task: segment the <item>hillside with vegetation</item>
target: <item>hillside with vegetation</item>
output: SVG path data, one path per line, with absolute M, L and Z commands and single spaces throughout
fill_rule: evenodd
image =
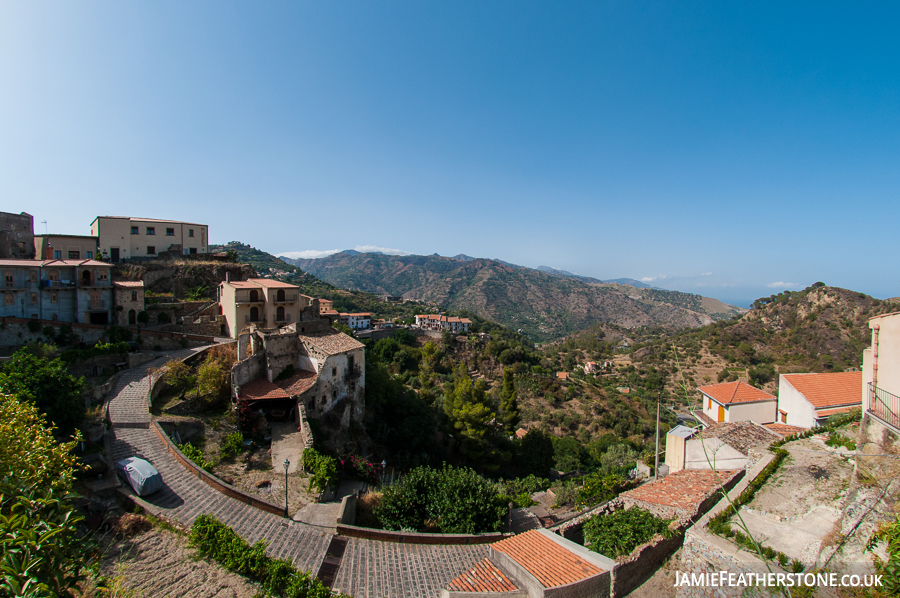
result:
M 860 367 L 863 351 L 870 343 L 872 335 L 867 323 L 871 317 L 897 310 L 895 300 L 880 300 L 858 292 L 817 283 L 802 291 L 786 292 L 757 300 L 752 310 L 742 316 L 695 329 L 675 333 L 662 329 L 646 329 L 626 331 L 631 342 L 627 350 L 618 354 L 605 344 L 598 344 L 597 335 L 589 332 L 571 337 L 554 350 L 558 359 L 554 363 L 561 367 L 589 358 L 601 359 L 616 358 L 641 371 L 662 371 L 668 375 L 666 389 L 673 397 L 685 397 L 684 388 L 692 398 L 696 386 L 740 379 L 773 392 L 777 390 L 778 373 L 847 371 Z
M 426 301 L 458 310 L 467 310 L 516 330 L 521 330 L 536 342 L 560 338 L 606 321 L 627 328 L 661 325 L 672 328 L 694 328 L 741 313 L 742 309 L 699 295 L 655 289 L 642 289 L 620 284 L 590 283 L 579 277 L 516 266 L 499 261 L 477 258 L 460 259 L 438 256 L 391 256 L 380 254 L 343 252 L 325 258 L 310 260 L 290 260 L 304 271 L 339 287 Z

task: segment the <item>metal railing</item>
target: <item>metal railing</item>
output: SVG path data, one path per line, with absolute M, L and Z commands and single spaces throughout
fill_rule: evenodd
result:
M 279 318 L 276 314 L 275 321 L 277 323 L 290 323 L 291 319 L 290 313 L 286 313 L 282 318 Z
M 873 383 L 868 383 L 869 391 L 869 398 L 867 406 L 867 410 L 885 422 L 897 428 L 900 428 L 900 397 L 875 386 Z
M 251 319 L 251 315 L 245 315 L 245 323 L 256 323 L 265 322 L 266 320 L 265 315 L 261 314 L 260 315 L 255 318 L 256 319 Z
M 277 304 L 284 303 L 292 303 L 298 301 L 298 295 L 286 295 L 281 299 L 276 298 L 273 302 Z

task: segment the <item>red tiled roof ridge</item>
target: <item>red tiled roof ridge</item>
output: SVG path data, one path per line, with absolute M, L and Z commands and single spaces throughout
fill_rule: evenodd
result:
M 735 381 L 697 387 L 697 390 L 722 404 L 740 403 L 773 400 L 778 400 L 775 396 L 740 380 Z
M 862 404 L 862 371 L 853 372 L 808 373 L 782 374 L 783 379 L 806 398 L 816 409 Z

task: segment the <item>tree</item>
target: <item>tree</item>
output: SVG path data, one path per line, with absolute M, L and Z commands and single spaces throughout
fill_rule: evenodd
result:
M 538 477 L 547 477 L 553 464 L 554 452 L 552 437 L 541 429 L 533 428 L 526 433 L 518 448 L 518 458 L 516 462 L 520 470 L 520 476 L 534 475 Z
M 234 263 L 238 261 L 239 256 L 238 252 L 234 249 L 229 249 L 225 251 L 225 256 L 228 261 Z
M 3 367 L 0 373 L 0 394 L 15 395 L 19 400 L 31 402 L 46 415 L 49 422 L 66 434 L 71 433 L 84 418 L 85 408 L 81 394 L 84 384 L 83 378 L 74 376 L 68 373 L 65 363 L 59 358 L 51 359 L 34 355 L 19 349 Z
M 4 555 L 0 565 L 0 596 L 17 596 L 36 597 L 67 595 L 66 590 L 73 587 L 81 578 L 79 574 L 89 555 L 91 544 L 85 540 L 77 527 L 82 518 L 71 507 L 65 497 L 72 485 L 76 459 L 71 453 L 78 441 L 60 444 L 54 440 L 52 430 L 34 404 L 3 394 L 0 398 L 0 452 L 0 554 Z
M 500 395 L 500 418 L 503 423 L 505 428 L 508 433 L 513 433 L 519 422 L 519 415 L 517 403 L 517 392 L 515 388 L 513 371 L 509 368 L 504 368 L 503 375 L 503 384 Z
M 70 453 L 78 442 L 56 443 L 52 433 L 52 427 L 47 425 L 45 419 L 33 402 L 21 400 L 11 395 L 0 395 L 0 436 L 3 440 L 0 444 L 0 477 L 13 479 L 27 486 L 67 489 L 72 485 L 76 463 L 76 457 Z
M 136 316 L 136 320 L 138 324 L 146 326 L 149 322 L 150 318 L 149 313 L 143 310 L 138 312 Z
M 480 461 L 486 467 L 496 467 L 500 465 L 493 459 L 484 459 L 490 451 L 490 435 L 496 415 L 487 404 L 486 397 L 487 386 L 482 378 L 473 383 L 464 364 L 460 364 L 455 373 L 452 383 L 447 385 L 444 403 L 444 410 L 451 424 L 458 433 L 463 453 L 472 460 Z

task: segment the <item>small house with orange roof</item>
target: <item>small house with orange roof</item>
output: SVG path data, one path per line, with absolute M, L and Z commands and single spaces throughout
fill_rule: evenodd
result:
M 611 587 L 611 573 L 616 565 L 615 561 L 544 529 L 533 530 L 504 539 L 489 546 L 489 555 L 464 571 L 449 583 L 441 592 L 442 598 L 472 598 L 476 596 L 514 596 L 518 598 L 569 597 L 595 596 L 600 597 L 609 596 Z
M 717 423 L 730 422 L 753 421 L 759 424 L 765 424 L 775 422 L 778 403 L 777 397 L 742 381 L 737 381 L 698 387 L 703 403 L 702 413 L 707 419 Z
M 853 409 L 861 407 L 862 401 L 863 375 L 861 371 L 848 372 L 792 374 L 780 374 L 779 385 L 778 410 L 779 414 L 778 422 L 794 426 L 810 428 L 822 425 L 830 416 L 848 412 Z

